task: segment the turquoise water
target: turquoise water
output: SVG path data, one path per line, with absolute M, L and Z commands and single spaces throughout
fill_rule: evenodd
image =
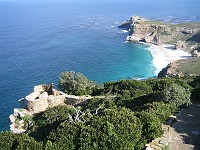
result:
M 84 73 L 90 79 L 100 83 L 122 79 L 137 78 L 143 78 L 155 76 L 155 68 L 152 64 L 152 58 L 151 53 L 147 50 L 147 46 L 141 44 L 125 43 L 127 34 L 116 27 L 122 22 L 134 15 L 140 15 L 145 17 L 145 18 L 171 22 L 175 23 L 189 21 L 200 21 L 200 16 L 199 11 L 200 1 L 194 0 L 164 0 L 161 2 L 154 0 L 146 2 L 141 2 L 137 0 L 133 2 L 128 0 L 123 2 L 115 0 L 107 2 L 106 1 L 88 0 L 83 1 L 79 0 L 73 2 L 61 0 L 43 1 L 36 0 L 22 1 L 12 0 L 8 1 L 0 0 L 0 93 L 0 131 L 4 131 L 9 129 L 9 124 L 8 117 L 13 111 L 14 107 L 19 107 L 18 103 L 18 99 L 24 97 L 32 91 L 34 85 L 45 83 L 57 83 L 58 76 L 61 72 L 72 70 Z

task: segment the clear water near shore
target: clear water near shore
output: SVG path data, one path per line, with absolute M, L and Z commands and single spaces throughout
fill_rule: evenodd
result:
M 0 131 L 4 131 L 9 129 L 9 122 L 8 117 L 13 111 L 14 107 L 19 107 L 18 103 L 18 99 L 22 98 L 32 91 L 34 85 L 45 83 L 57 82 L 58 75 L 62 72 L 72 70 L 84 73 L 90 79 L 102 83 L 106 81 L 130 78 L 143 78 L 155 76 L 155 67 L 152 61 L 153 59 L 147 45 L 130 43 L 125 43 L 127 33 L 117 28 L 120 23 L 124 21 L 134 14 L 143 16 L 148 19 L 153 19 L 177 23 L 187 21 L 200 21 L 200 17 L 199 10 L 200 2 L 196 0 L 189 1 L 185 0 L 165 1 L 152 0 L 151 2 L 141 2 L 138 0 L 132 2 L 128 0 L 123 2 L 113 1 L 90 2 L 86 0 L 79 3 L 59 0 L 55 1 L 21 1 L 14 0 L 10 1 L 0 1 L 0 80 Z

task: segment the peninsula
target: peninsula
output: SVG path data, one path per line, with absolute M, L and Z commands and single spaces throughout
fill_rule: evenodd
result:
M 183 51 L 188 52 L 193 57 L 199 57 L 200 55 L 200 23 L 196 22 L 192 22 L 180 24 L 173 24 L 157 21 L 150 21 L 138 16 L 132 16 L 132 17 L 121 25 L 118 27 L 127 30 L 129 35 L 126 40 L 132 42 L 142 42 L 159 46 L 158 49 L 167 48 L 167 49 L 171 49 L 171 52 L 177 51 L 177 52 L 182 50 Z M 200 70 L 198 69 L 199 63 L 199 58 L 191 58 L 187 60 L 179 60 L 177 64 L 176 61 L 172 61 L 177 59 L 179 58 L 174 58 L 176 59 L 171 59 L 172 63 L 170 64 L 165 68 L 159 73 L 159 77 L 167 77 L 165 76 L 174 77 L 182 77 L 186 75 L 193 76 L 198 76 L 200 73 L 196 70 Z M 191 71 L 191 69 L 185 69 L 184 64 L 188 64 L 187 66 L 191 65 L 193 69 L 195 72 Z M 180 57 L 180 59 L 187 58 L 189 58 L 188 55 L 185 55 Z M 169 55 L 165 57 L 170 57 Z

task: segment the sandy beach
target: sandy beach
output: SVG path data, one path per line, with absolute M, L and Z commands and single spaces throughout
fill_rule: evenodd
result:
M 191 57 L 191 53 L 190 55 L 189 53 L 182 50 L 176 50 L 174 45 L 168 45 L 164 44 L 166 45 L 149 45 L 148 51 L 149 50 L 151 52 L 153 59 L 153 65 L 154 65 L 156 69 L 155 73 L 157 74 L 171 62 L 175 60 L 184 59 L 190 58 Z

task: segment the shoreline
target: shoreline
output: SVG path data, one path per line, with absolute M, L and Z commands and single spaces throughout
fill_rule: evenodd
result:
M 191 54 L 183 50 L 177 49 L 176 50 L 174 45 L 164 44 L 160 45 L 156 45 L 147 43 L 143 43 L 148 45 L 147 50 L 150 51 L 153 58 L 152 63 L 155 68 L 155 73 L 157 77 L 158 75 L 158 73 L 169 64 L 173 61 L 179 60 L 182 59 L 187 59 L 192 57 Z

